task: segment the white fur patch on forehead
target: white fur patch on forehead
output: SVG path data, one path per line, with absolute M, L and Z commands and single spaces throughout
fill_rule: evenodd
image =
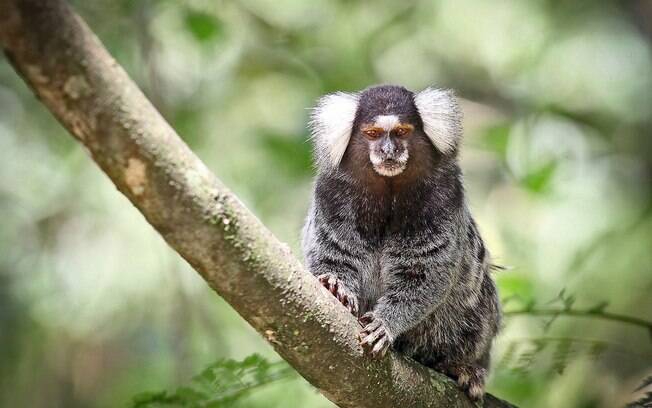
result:
M 326 95 L 319 99 L 317 106 L 312 111 L 310 125 L 312 137 L 317 149 L 317 159 L 321 162 L 326 155 L 330 159 L 330 164 L 334 167 L 339 164 L 350 140 L 353 124 L 358 106 L 359 95 L 341 92 L 337 93 Z
M 399 124 L 399 117 L 396 115 L 378 115 L 374 120 L 374 126 L 380 127 L 386 131 L 390 131 Z
M 423 123 L 424 131 L 437 149 L 445 154 L 453 152 L 457 147 L 462 137 L 461 114 L 458 104 L 453 91 L 444 89 L 427 88 L 415 95 L 414 102 Z

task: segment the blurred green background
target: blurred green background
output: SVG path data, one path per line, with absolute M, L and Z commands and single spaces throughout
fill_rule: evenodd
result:
M 652 1 L 522 1 L 518 0 L 360 1 L 239 0 L 235 1 L 75 0 L 75 8 L 188 144 L 270 229 L 299 254 L 299 232 L 310 197 L 312 170 L 306 122 L 309 108 L 319 95 L 337 90 L 356 90 L 378 83 L 395 83 L 416 90 L 432 85 L 455 88 L 462 99 L 466 131 L 462 159 L 470 204 L 497 263 L 510 267 L 495 274 L 507 310 L 527 310 L 525 315 L 506 317 L 504 328 L 495 345 L 489 391 L 524 407 L 617 407 L 635 399 L 634 389 L 652 370 L 652 335 L 640 327 L 599 318 L 533 316 L 532 310 L 548 308 L 607 311 L 652 321 Z M 107 407 L 128 405 L 133 395 L 146 390 L 175 389 L 218 358 L 241 359 L 256 351 L 272 361 L 280 360 L 272 349 L 174 253 L 39 103 L 5 61 L 0 61 L 0 384 L 0 407 Z M 237 407 L 332 407 L 328 401 L 297 375 L 253 389 L 229 405 Z

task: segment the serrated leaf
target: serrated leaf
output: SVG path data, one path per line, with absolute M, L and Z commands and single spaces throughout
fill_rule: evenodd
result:
M 141 393 L 132 399 L 132 407 L 147 407 L 173 403 L 174 405 L 189 406 L 217 407 L 225 406 L 246 394 L 256 387 L 275 381 L 291 377 L 295 372 L 283 361 L 271 363 L 259 355 L 254 354 L 241 361 L 227 359 L 219 361 L 210 365 L 199 374 L 194 377 L 189 385 L 178 388 L 174 393 L 160 392 Z

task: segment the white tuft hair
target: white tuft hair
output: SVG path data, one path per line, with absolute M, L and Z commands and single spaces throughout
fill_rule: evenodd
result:
M 380 115 L 375 118 L 375 125 L 389 132 L 390 131 L 399 124 L 400 121 L 398 115 Z
M 323 96 L 319 101 L 317 105 L 312 111 L 310 124 L 311 132 L 317 151 L 317 157 L 319 162 L 333 167 L 337 167 L 341 160 L 345 152 L 350 140 L 353 125 L 358 106 L 359 95 L 350 93 L 339 92 Z M 323 163 L 325 157 L 329 157 L 327 163 Z
M 457 147 L 462 137 L 461 113 L 453 91 L 444 89 L 427 88 L 415 95 L 414 102 L 423 123 L 424 131 L 437 149 L 444 154 L 452 153 Z

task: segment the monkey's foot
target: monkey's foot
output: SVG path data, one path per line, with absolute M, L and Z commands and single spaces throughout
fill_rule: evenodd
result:
M 377 318 L 373 312 L 366 312 L 359 320 L 363 327 L 359 336 L 362 347 L 374 357 L 380 357 L 384 356 L 393 341 L 393 338 L 380 319 Z
M 447 373 L 456 378 L 458 384 L 472 400 L 476 401 L 481 400 L 484 394 L 484 389 L 486 373 L 486 369 L 477 365 L 463 364 L 451 366 L 446 369 Z
M 334 274 L 329 273 L 318 276 L 319 282 L 337 298 L 341 304 L 347 308 L 354 316 L 358 317 L 358 301 L 356 296 L 350 291 L 346 287 Z

